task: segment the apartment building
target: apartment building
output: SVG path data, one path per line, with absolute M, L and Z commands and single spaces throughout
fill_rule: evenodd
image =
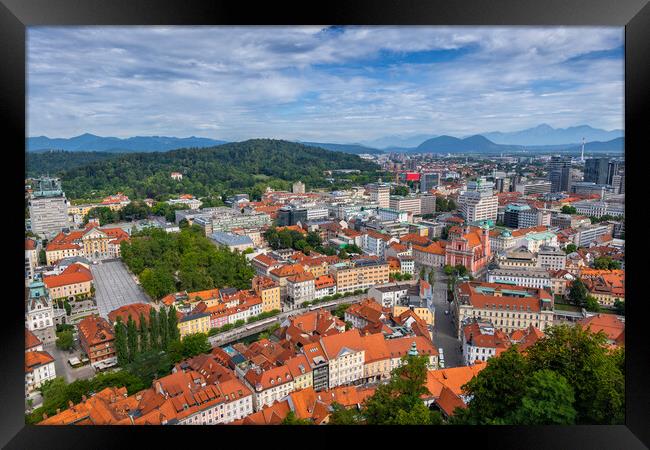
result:
M 395 210 L 408 212 L 414 215 L 422 215 L 422 202 L 420 197 L 412 196 L 399 196 L 391 195 L 389 201 L 389 207 Z
M 259 367 L 254 367 L 247 371 L 243 379 L 253 392 L 253 407 L 256 412 L 265 406 L 269 406 L 285 397 L 294 390 L 295 385 L 294 379 L 288 366 L 282 365 L 283 366 L 274 367 L 267 370 L 263 370 Z
M 62 189 L 59 179 L 44 177 L 36 181 L 36 187 L 30 196 L 28 204 L 29 214 L 32 232 L 44 238 L 50 238 L 68 227 L 68 202 Z
M 254 291 L 262 299 L 262 312 L 267 312 L 275 310 L 282 310 L 281 301 L 280 288 L 279 284 L 269 277 L 263 276 L 255 276 L 252 281 L 252 286 Z
M 359 332 L 356 328 L 345 332 L 322 337 L 321 343 L 329 362 L 329 389 L 341 385 L 351 384 L 362 379 L 364 374 L 365 352 Z
M 114 340 L 115 338 L 112 326 L 104 319 L 96 315 L 91 315 L 81 320 L 77 326 L 78 327 L 80 344 L 82 349 L 88 357 L 92 366 L 107 366 L 116 364 L 117 360 Z
M 375 285 L 389 283 L 389 264 L 382 260 L 364 259 L 359 259 L 354 261 L 352 266 L 342 263 L 336 264 L 330 267 L 330 272 L 336 281 L 337 291 L 339 293 L 353 292 L 357 290 L 361 290 L 370 288 Z
M 302 303 L 313 300 L 315 295 L 315 277 L 311 274 L 307 272 L 304 272 L 299 274 L 293 275 L 287 278 L 287 304 L 292 308 L 298 308 Z

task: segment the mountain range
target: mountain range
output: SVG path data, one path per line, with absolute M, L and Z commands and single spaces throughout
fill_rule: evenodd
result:
M 576 144 L 581 143 L 583 138 L 586 142 L 595 141 L 608 141 L 624 136 L 623 130 L 613 130 L 609 131 L 595 128 L 587 125 L 582 125 L 566 128 L 554 128 L 547 124 L 541 124 L 533 128 L 512 132 L 487 132 L 481 134 L 486 138 L 498 144 L 531 146 L 529 145 L 557 145 Z
M 51 138 L 44 136 L 27 138 L 26 147 L 28 151 L 53 150 L 80 151 L 127 152 L 146 152 L 167 151 L 182 148 L 198 148 L 211 147 L 224 144 L 228 141 L 215 140 L 207 138 L 195 137 L 182 138 L 159 136 L 137 136 L 124 139 L 113 137 L 103 137 L 87 133 L 71 138 Z

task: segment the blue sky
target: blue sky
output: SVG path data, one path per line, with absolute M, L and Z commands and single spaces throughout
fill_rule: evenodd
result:
M 390 135 L 447 134 L 460 136 L 491 131 L 514 131 L 546 123 L 561 128 L 583 124 L 606 129 L 624 129 L 624 28 L 559 27 L 196 27 L 29 27 L 27 44 L 28 104 L 28 136 L 70 137 L 87 132 L 104 136 L 128 137 L 137 135 L 198 136 L 232 140 L 266 137 L 308 141 L 363 142 Z

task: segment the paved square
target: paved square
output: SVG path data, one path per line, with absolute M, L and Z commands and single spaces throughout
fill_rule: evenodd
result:
M 148 303 L 150 300 L 139 285 L 135 281 L 121 260 L 110 260 L 91 265 L 91 270 L 94 280 L 96 292 L 97 307 L 101 317 L 107 318 L 109 312 L 127 304 L 138 303 Z

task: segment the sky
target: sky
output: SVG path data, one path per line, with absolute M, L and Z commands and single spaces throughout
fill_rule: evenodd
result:
M 492 131 L 516 131 L 545 123 L 557 128 L 586 124 L 607 130 L 624 128 L 624 29 L 620 27 L 354 27 L 325 26 L 219 27 L 86 26 L 82 27 L 29 27 L 27 35 L 27 136 L 70 137 L 85 133 L 124 138 L 134 136 L 197 136 L 234 141 L 260 137 L 340 143 L 365 142 L 386 136 L 409 136 L 419 134 L 464 136 Z

